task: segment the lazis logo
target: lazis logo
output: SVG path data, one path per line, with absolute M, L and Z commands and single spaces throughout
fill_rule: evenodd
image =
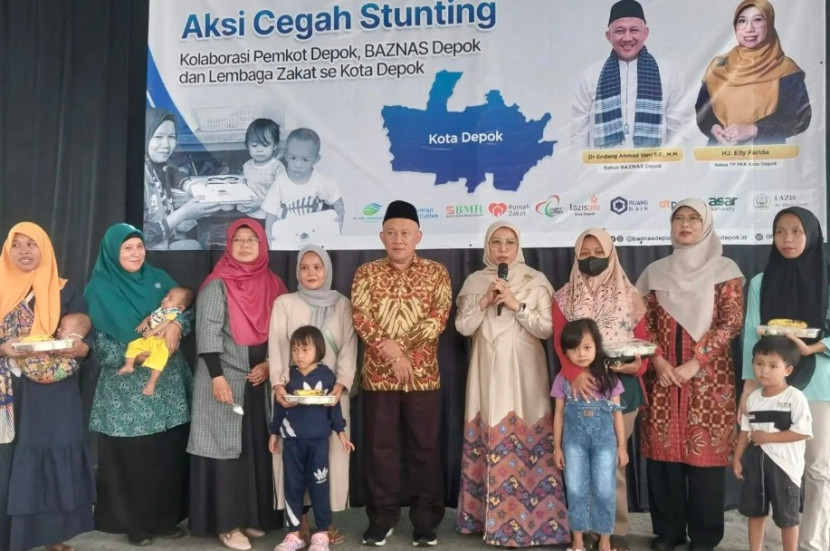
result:
M 550 196 L 545 200 L 540 202 L 535 205 L 535 211 L 547 217 L 552 217 L 560 215 L 564 213 L 564 209 L 560 205 L 561 200 L 559 195 L 554 194 Z
M 756 210 L 768 210 L 771 204 L 771 200 L 769 196 L 765 194 L 757 194 L 753 199 L 753 205 Z

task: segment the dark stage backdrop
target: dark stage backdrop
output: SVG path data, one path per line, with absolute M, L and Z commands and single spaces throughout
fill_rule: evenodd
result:
M 82 287 L 86 283 L 104 231 L 110 224 L 123 221 L 141 224 L 143 203 L 142 157 L 129 154 L 143 150 L 144 128 L 147 18 L 148 0 L 0 0 L 0 231 L 4 237 L 12 225 L 25 219 L 41 224 L 53 238 L 62 275 Z M 442 441 L 447 504 L 453 506 L 457 501 L 464 399 L 469 343 L 455 332 L 452 314 L 439 351 L 444 398 Z M 217 252 L 150 253 L 148 261 L 169 271 L 183 285 L 198 287 L 218 258 Z M 528 263 L 546 273 L 557 288 L 566 281 L 573 258 L 572 251 L 561 249 L 525 250 Z M 458 292 L 465 276 L 481 266 L 481 250 L 420 251 L 422 255 L 444 263 L 452 275 L 454 292 Z M 334 251 L 334 287 L 348 296 L 353 272 L 361 263 L 380 257 L 381 251 Z M 650 261 L 670 253 L 668 248 L 622 248 L 619 257 L 633 281 Z M 726 254 L 737 261 L 747 278 L 764 268 L 768 247 L 727 246 Z M 271 268 L 294 290 L 296 253 L 271 252 Z M 632 461 L 630 506 L 641 509 L 648 504 L 641 461 Z M 362 464 L 359 451 L 353 460 L 352 485 L 353 506 L 363 503 Z M 86 370 L 82 382 L 87 405 L 95 382 L 95 367 Z M 361 450 L 359 400 L 355 401 L 353 420 Z M 735 483 L 729 476 L 729 502 L 736 503 Z

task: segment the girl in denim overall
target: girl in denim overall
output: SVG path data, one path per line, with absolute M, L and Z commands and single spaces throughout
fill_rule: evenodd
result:
M 557 375 L 551 393 L 555 400 L 554 427 L 554 457 L 557 468 L 564 470 L 568 505 L 568 517 L 573 536 L 570 551 L 581 551 L 585 549 L 582 533 L 593 532 L 600 534 L 599 551 L 611 551 L 610 535 L 613 531 L 615 514 L 616 468 L 627 464 L 628 458 L 619 396 L 624 390 L 622 384 L 613 372 L 608 370 L 602 348 L 600 331 L 593 319 L 577 319 L 566 324 L 560 336 L 562 348 L 570 361 L 590 373 L 597 383 L 598 397 L 588 402 L 574 397 L 570 384 L 561 374 Z

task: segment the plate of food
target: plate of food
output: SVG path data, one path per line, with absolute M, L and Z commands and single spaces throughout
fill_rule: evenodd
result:
M 297 390 L 292 394 L 288 394 L 285 398 L 287 403 L 295 403 L 301 405 L 334 405 L 337 401 L 337 396 L 324 395 L 321 390 L 314 390 Z
M 780 318 L 770 320 L 766 325 L 758 326 L 757 331 L 760 336 L 791 335 L 801 338 L 818 338 L 821 329 L 808 327 L 806 323 L 802 321 Z
M 656 350 L 656 345 L 642 339 L 633 339 L 628 341 L 612 342 L 603 343 L 604 350 L 609 359 L 621 363 L 627 363 L 634 361 L 636 354 L 643 358 L 653 356 Z
M 244 177 L 237 175 L 216 175 L 214 176 L 206 176 L 192 177 L 189 186 L 189 192 L 201 202 L 230 204 L 244 203 L 256 198 L 255 194 L 245 183 Z
M 33 353 L 52 352 L 70 349 L 74 344 L 74 339 L 53 339 L 50 337 L 30 337 L 25 337 L 19 342 L 11 344 L 16 351 Z

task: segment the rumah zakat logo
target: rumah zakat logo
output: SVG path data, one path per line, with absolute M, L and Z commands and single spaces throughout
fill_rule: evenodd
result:
M 559 195 L 555 194 L 548 197 L 548 198 L 540 202 L 535 205 L 535 211 L 547 217 L 552 217 L 563 214 L 564 210 L 560 205 L 561 199 Z
M 508 209 L 507 204 L 502 202 L 500 203 L 494 203 L 489 203 L 488 209 L 490 213 L 497 217 L 499 217 L 506 213 Z

